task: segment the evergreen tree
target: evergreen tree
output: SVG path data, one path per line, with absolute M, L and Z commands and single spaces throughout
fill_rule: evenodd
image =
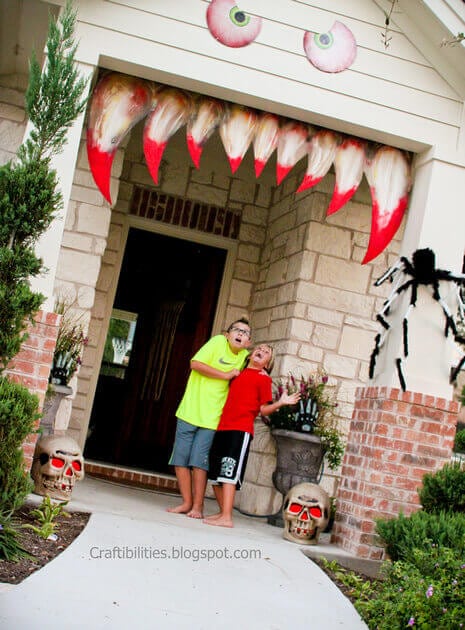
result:
M 17 354 L 25 338 L 25 331 L 28 321 L 32 321 L 44 298 L 41 294 L 32 292 L 29 280 L 44 271 L 41 259 L 37 257 L 34 247 L 39 237 L 49 226 L 56 214 L 62 207 L 62 197 L 57 188 L 56 172 L 50 166 L 51 157 L 61 152 L 66 141 L 67 131 L 78 115 L 84 111 L 86 100 L 82 97 L 87 83 L 78 76 L 74 60 L 76 46 L 73 41 L 75 16 L 69 0 L 59 22 L 50 21 L 47 43 L 47 62 L 43 73 L 33 53 L 30 63 L 30 80 L 26 95 L 26 112 L 33 126 L 29 137 L 19 149 L 16 158 L 11 162 L 0 168 L 0 371 L 5 368 L 13 356 Z

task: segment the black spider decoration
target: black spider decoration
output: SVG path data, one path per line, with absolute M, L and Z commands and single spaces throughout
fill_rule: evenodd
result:
M 403 354 L 404 358 L 408 356 L 408 318 L 411 308 L 416 306 L 418 289 L 419 285 L 431 286 L 433 290 L 432 298 L 440 304 L 445 317 L 445 338 L 451 331 L 456 342 L 465 344 L 465 337 L 459 334 L 454 318 L 447 304 L 442 298 L 439 292 L 439 281 L 455 282 L 457 286 L 457 293 L 458 311 L 460 319 L 464 321 L 464 305 L 460 293 L 459 285 L 465 285 L 465 274 L 453 274 L 449 271 L 435 268 L 435 254 L 430 248 L 416 250 L 413 254 L 411 263 L 406 257 L 401 257 L 397 263 L 376 280 L 374 286 L 379 286 L 388 279 L 393 282 L 395 274 L 399 273 L 396 284 L 390 295 L 384 303 L 383 308 L 376 317 L 385 330 L 384 334 L 378 333 L 375 338 L 375 346 L 371 354 L 369 372 L 370 379 L 373 378 L 377 357 L 391 326 L 386 318 L 392 305 L 401 293 L 409 289 L 411 290 L 409 306 L 402 320 L 403 332 Z M 396 365 L 399 379 L 402 390 L 406 391 L 406 385 L 402 369 L 402 358 L 396 358 Z M 450 382 L 454 383 L 459 372 L 465 363 L 465 354 L 456 367 L 451 369 Z M 410 276 L 410 279 L 404 280 Z

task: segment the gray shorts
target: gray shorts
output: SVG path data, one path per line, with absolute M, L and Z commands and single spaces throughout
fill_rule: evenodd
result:
M 214 430 L 199 427 L 186 422 L 178 418 L 174 445 L 169 464 L 175 466 L 200 468 L 208 471 L 209 453 L 212 442 L 215 434 Z

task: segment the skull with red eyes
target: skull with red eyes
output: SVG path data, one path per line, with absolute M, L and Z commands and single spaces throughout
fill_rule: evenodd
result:
M 49 435 L 39 440 L 36 447 L 31 475 L 35 483 L 34 490 L 36 494 L 60 500 L 69 500 L 75 483 L 84 478 L 84 461 L 80 447 L 74 439 L 64 436 Z
M 301 544 L 317 544 L 320 533 L 325 529 L 329 519 L 330 511 L 330 499 L 328 494 L 319 485 L 311 483 L 304 482 L 294 486 L 289 490 L 284 499 L 283 508 L 284 529 L 283 536 L 287 540 Z

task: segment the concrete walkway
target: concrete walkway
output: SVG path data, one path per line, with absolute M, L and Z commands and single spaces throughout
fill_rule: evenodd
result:
M 284 540 L 280 529 L 267 524 L 265 519 L 248 517 L 235 512 L 235 528 L 229 529 L 209 526 L 185 516 L 166 512 L 166 507 L 176 505 L 179 497 L 119 485 L 91 478 L 87 478 L 76 486 L 68 509 L 92 511 L 89 523 L 79 537 L 58 557 L 18 585 L 0 591 L 0 628 L 20 630 L 43 627 L 52 630 L 75 629 L 96 630 L 102 628 L 120 629 L 205 630 L 229 629 L 286 630 L 294 627 L 360 630 L 367 628 L 352 605 L 319 567 L 303 554 L 299 545 Z M 206 514 L 215 512 L 215 502 L 206 500 Z

